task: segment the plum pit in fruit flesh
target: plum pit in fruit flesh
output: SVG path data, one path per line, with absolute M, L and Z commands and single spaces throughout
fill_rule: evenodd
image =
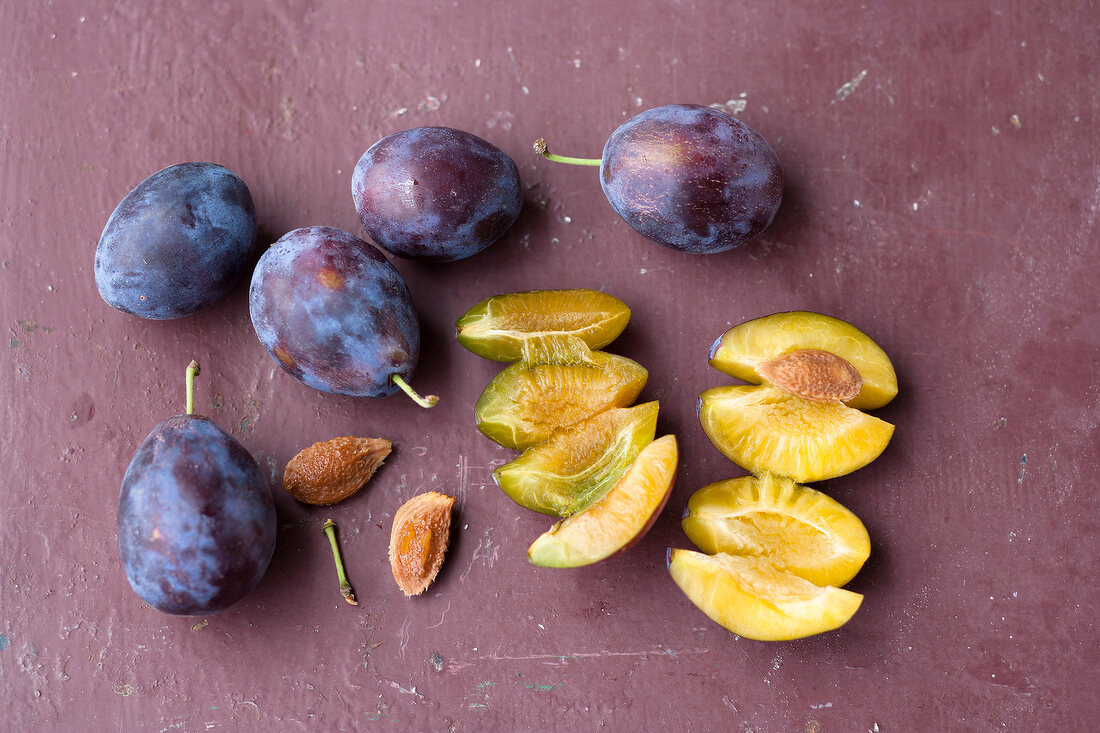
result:
M 799 350 L 814 349 L 829 352 L 845 360 L 860 374 L 862 385 L 857 396 L 843 401 L 849 406 L 858 409 L 875 409 L 888 403 L 898 392 L 896 375 L 890 359 L 872 339 L 854 326 L 834 317 L 806 311 L 792 311 L 756 318 L 733 327 L 716 340 L 711 349 L 709 363 L 715 369 L 747 382 L 758 384 L 763 380 L 757 369 L 762 364 Z

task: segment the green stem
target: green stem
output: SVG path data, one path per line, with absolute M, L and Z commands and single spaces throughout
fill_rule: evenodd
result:
M 339 580 L 341 593 L 347 602 L 351 605 L 358 605 L 349 582 L 346 576 L 341 555 L 335 535 L 335 524 L 332 519 L 327 519 L 323 525 L 323 531 L 328 537 L 336 566 Z
M 186 370 L 186 414 L 190 415 L 194 414 L 194 382 L 195 378 L 200 372 L 200 366 L 196 360 L 192 360 Z
M 426 408 L 430 408 L 437 404 L 439 399 L 437 395 L 428 395 L 422 398 L 398 373 L 391 375 L 391 380 L 415 402 L 422 407 Z
M 557 155 L 550 152 L 547 144 L 543 138 L 539 138 L 535 142 L 533 146 L 536 153 L 549 160 L 556 162 L 584 166 L 600 166 L 603 159 L 595 158 L 583 158 Z

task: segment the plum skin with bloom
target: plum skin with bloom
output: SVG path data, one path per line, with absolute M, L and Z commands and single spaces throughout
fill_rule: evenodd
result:
M 698 105 L 669 105 L 642 112 L 619 127 L 606 142 L 600 164 L 601 187 L 613 208 L 633 229 L 663 246 L 693 254 L 715 254 L 738 246 L 760 234 L 771 222 L 782 200 L 783 176 L 777 155 L 762 136 L 740 120 L 720 110 Z
M 149 604 L 166 613 L 188 615 L 212 613 L 232 605 L 253 590 L 265 572 L 273 555 L 276 537 L 276 513 L 266 478 L 256 461 L 236 439 L 204 416 L 180 415 L 166 419 L 154 428 L 138 448 L 123 478 L 118 511 L 118 541 L 125 574 L 135 592 Z
M 244 182 L 228 169 L 214 163 L 190 162 L 167 167 L 149 176 L 124 197 L 110 216 L 97 246 L 94 267 L 95 281 L 102 299 L 114 308 L 143 318 L 159 320 L 180 318 L 206 308 L 227 295 L 248 266 L 254 251 L 257 227 L 253 200 Z
M 404 279 L 377 248 L 345 231 L 330 227 L 306 227 L 285 234 L 263 254 L 253 274 L 249 297 L 251 318 L 259 340 L 281 368 L 306 385 L 325 392 L 356 396 L 381 397 L 398 391 L 393 375 L 409 380 L 418 362 L 420 343 L 419 323 Z
M 481 138 L 464 131 L 443 127 L 420 127 L 394 133 L 374 143 L 358 160 L 352 176 L 352 196 L 363 227 L 375 243 L 395 256 L 428 261 L 453 261 L 470 257 L 497 241 L 517 220 L 524 201 L 517 166 L 507 154 Z

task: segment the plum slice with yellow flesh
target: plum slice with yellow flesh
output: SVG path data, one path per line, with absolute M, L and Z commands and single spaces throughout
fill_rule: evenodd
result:
M 628 408 L 612 408 L 555 433 L 546 441 L 528 449 L 512 461 L 496 469 L 493 474 L 495 481 L 512 500 L 523 507 L 554 516 L 568 517 L 605 495 L 627 470 L 642 448 L 654 440 L 659 403 L 655 401 Z
M 652 442 L 641 451 L 628 470 L 606 495 L 583 510 L 557 523 L 530 546 L 528 556 L 531 564 L 548 567 L 579 567 L 597 562 L 624 550 L 641 538 L 654 522 L 666 503 L 672 489 L 677 466 L 678 452 L 675 436 L 667 435 Z
M 692 542 L 707 554 L 723 553 L 766 558 L 777 569 L 792 573 L 820 586 L 843 586 L 855 576 L 870 555 L 870 539 L 864 526 L 855 514 L 827 495 L 780 476 L 765 474 L 759 478 L 748 476 L 715 482 L 696 491 L 689 499 L 687 512 L 682 521 L 682 528 Z
M 756 384 L 766 381 L 767 366 L 786 355 L 799 351 L 825 351 L 849 363 L 860 376 L 862 383 L 854 395 L 842 400 L 848 406 L 859 409 L 873 409 L 886 405 L 898 392 L 896 373 L 888 356 L 870 337 L 852 325 L 831 316 L 805 311 L 793 311 L 775 314 L 747 321 L 728 330 L 712 345 L 709 362 L 712 367 L 741 380 Z
M 630 359 L 601 352 L 591 352 L 582 359 L 568 363 L 547 363 L 533 364 L 518 362 L 507 367 L 490 382 L 475 405 L 475 414 L 479 431 L 494 442 L 509 448 L 522 450 L 547 440 L 555 432 L 610 408 L 625 407 L 632 404 L 646 383 L 648 373 L 645 368 Z
M 497 295 L 481 301 L 464 314 L 456 323 L 458 342 L 468 350 L 484 358 L 496 361 L 538 360 L 540 353 L 564 349 L 569 353 L 577 341 L 594 350 L 602 348 L 612 342 L 625 328 L 630 318 L 630 310 L 621 300 L 603 292 L 587 289 L 564 290 L 537 290 Z
M 687 550 L 675 549 L 669 551 L 669 570 L 675 582 L 693 603 L 715 622 L 737 635 L 758 641 L 775 641 L 796 639 L 836 629 L 848 621 L 858 609 L 863 599 L 862 595 L 832 586 L 820 586 L 789 572 L 777 568 L 766 559 L 725 554 L 708 555 Z
M 702 393 L 699 400 L 699 418 L 706 435 L 722 453 L 739 465 L 755 474 L 767 472 L 788 476 L 801 483 L 823 480 L 846 474 L 868 464 L 880 455 L 887 445 L 893 433 L 893 425 L 840 403 L 809 401 L 768 385 L 756 386 L 727 386 L 710 389 Z

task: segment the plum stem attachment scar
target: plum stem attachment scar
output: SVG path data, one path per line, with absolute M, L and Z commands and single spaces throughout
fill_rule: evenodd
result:
M 392 381 L 415 402 L 422 407 L 426 408 L 430 408 L 437 404 L 439 397 L 435 395 L 429 395 L 422 397 L 398 374 L 393 374 L 391 377 Z
M 598 158 L 583 158 L 557 155 L 550 152 L 547 143 L 543 138 L 539 138 L 534 142 L 533 147 L 536 153 L 549 160 L 556 162 L 574 165 L 589 166 L 601 166 L 602 160 Z
M 329 540 L 337 571 L 340 584 L 340 590 L 342 595 L 349 605 L 358 605 L 350 584 L 346 576 L 341 555 L 335 535 L 335 524 L 331 518 L 325 521 L 322 528 Z
M 186 414 L 190 415 L 194 414 L 194 378 L 200 374 L 200 366 L 196 360 L 192 360 L 186 369 L 185 375 L 186 389 Z

